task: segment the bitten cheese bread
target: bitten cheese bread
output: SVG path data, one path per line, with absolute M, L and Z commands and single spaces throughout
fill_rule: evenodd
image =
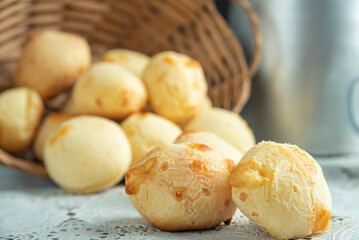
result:
M 192 130 L 196 130 L 209 131 L 214 133 L 235 147 L 241 152 L 244 153 L 250 148 L 255 145 L 255 138 L 252 131 L 248 125 L 246 121 L 237 114 L 227 110 L 218 108 L 213 108 L 199 115 L 198 115 L 187 123 L 185 127 L 186 131 Z
M 324 231 L 328 229 L 330 224 L 331 208 L 331 196 L 320 166 L 308 153 L 294 145 L 283 144 L 279 144 L 272 142 L 260 142 L 246 153 L 231 174 L 229 180 L 232 187 L 232 197 L 239 209 L 249 218 L 275 237 L 281 239 L 289 239 L 300 238 L 320 231 Z
M 10 152 L 24 152 L 31 144 L 37 128 L 40 123 L 44 109 L 42 99 L 36 91 L 28 88 L 13 88 L 0 93 L 0 147 Z
M 182 124 L 192 117 L 201 106 L 203 104 L 207 91 L 207 85 L 202 67 L 199 62 L 182 54 L 168 51 L 157 54 L 153 56 L 144 71 L 142 77 L 145 83 L 149 93 L 150 103 L 153 110 L 158 114 L 169 119 L 178 124 Z
M 222 139 L 213 133 L 205 131 L 187 131 L 180 135 L 175 142 L 176 143 L 196 143 L 208 145 L 208 146 L 221 153 L 227 158 L 231 159 L 236 163 L 238 163 L 241 159 L 243 155 L 243 154 L 233 146 Z
M 75 80 L 87 70 L 91 62 L 91 54 L 89 46 L 86 40 L 80 36 L 73 34 L 55 31 L 43 31 L 30 36 L 23 49 L 18 63 L 15 78 L 15 85 L 21 87 L 25 86 L 37 90 L 41 97 L 46 100 L 55 96 L 74 84 Z
M 215 151 L 206 145 L 193 143 L 191 144 L 170 144 L 157 147 L 146 155 L 142 160 L 140 164 L 130 169 L 126 175 L 126 191 L 135 207 L 141 215 L 155 226 L 162 230 L 169 231 L 175 231 L 195 229 L 210 229 L 216 227 L 224 221 L 229 223 L 236 210 L 236 207 L 231 198 L 231 188 L 228 182 L 228 177 L 235 165 L 233 161 L 225 158 L 219 153 Z
M 147 99 L 147 93 L 143 82 L 136 76 L 120 66 L 114 63 L 98 62 L 91 66 L 90 70 L 79 79 L 76 83 L 73 90 L 73 98 L 75 105 L 75 109 L 81 114 L 87 114 L 96 115 L 113 119 L 122 119 L 137 111 L 141 111 L 145 106 Z
M 63 122 L 46 140 L 44 148 L 44 161 L 46 169 L 53 181 L 63 188 L 71 192 L 78 193 L 91 193 L 98 192 L 114 185 L 120 181 L 129 167 L 131 162 L 131 151 L 130 146 L 125 134 L 117 123 L 104 118 L 93 116 L 79 116 Z
M 102 61 L 114 63 L 118 64 L 127 70 L 131 72 L 137 76 L 138 78 L 142 78 L 142 73 L 144 69 L 147 65 L 150 59 L 149 57 L 143 54 L 138 52 L 125 49 L 113 49 L 108 51 L 107 51 L 102 58 Z
M 183 132 L 178 126 L 167 119 L 152 113 L 146 112 L 148 113 L 137 113 L 132 115 L 125 120 L 121 124 L 122 128 L 126 134 L 130 142 L 133 156 L 132 162 L 132 166 L 137 164 L 144 155 L 155 147 L 164 144 L 171 143 Z

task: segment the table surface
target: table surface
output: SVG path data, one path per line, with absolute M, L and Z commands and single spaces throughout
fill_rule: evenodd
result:
M 231 226 L 222 225 L 212 230 L 200 231 L 191 231 L 175 233 L 162 232 L 141 218 L 132 205 L 124 190 L 124 185 L 119 185 L 99 194 L 85 195 L 76 195 L 65 192 L 50 181 L 40 179 L 2 167 L 0 167 L 0 239 L 80 239 L 202 239 L 206 238 L 213 239 L 274 239 L 237 211 Z M 314 239 L 359 239 L 359 156 L 343 156 L 332 158 L 317 158 L 322 168 L 330 189 L 333 200 L 331 227 L 329 231 L 310 237 Z

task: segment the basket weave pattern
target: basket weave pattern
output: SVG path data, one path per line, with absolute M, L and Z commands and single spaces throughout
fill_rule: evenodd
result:
M 204 69 L 209 88 L 208 93 L 214 105 L 239 112 L 249 97 L 250 89 L 250 79 L 257 70 L 260 58 L 261 40 L 257 17 L 246 0 L 236 0 L 246 11 L 251 21 L 255 38 L 255 53 L 248 67 L 244 57 L 241 46 L 235 36 L 217 10 L 212 0 L 81 0 L 1 0 L 0 5 L 0 91 L 10 87 L 17 59 L 22 47 L 28 36 L 34 32 L 46 29 L 55 29 L 79 34 L 87 38 L 90 44 L 94 60 L 98 59 L 106 50 L 121 47 L 152 55 L 165 50 L 174 50 L 185 54 L 201 62 Z M 37 163 L 12 157 L 0 149 L 0 162 L 8 166 L 39 176 L 46 176 L 46 172 L 43 167 Z

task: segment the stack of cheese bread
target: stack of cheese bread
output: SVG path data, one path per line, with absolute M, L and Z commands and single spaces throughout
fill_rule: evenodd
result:
M 74 193 L 92 193 L 104 190 L 118 183 L 126 175 L 126 191 L 135 207 L 143 217 L 162 230 L 171 231 L 214 228 L 223 222 L 229 224 L 238 206 L 245 215 L 277 238 L 286 239 L 300 237 L 328 229 L 331 205 L 331 197 L 320 167 L 310 155 L 296 146 L 271 142 L 262 142 L 256 145 L 253 133 L 243 118 L 230 111 L 213 107 L 207 95 L 207 85 L 203 70 L 199 62 L 185 55 L 170 51 L 162 52 L 150 57 L 130 50 L 118 49 L 107 51 L 98 62 L 92 63 L 90 48 L 86 40 L 77 35 L 55 31 L 44 31 L 32 35 L 26 43 L 19 59 L 14 80 L 14 88 L 0 92 L 0 147 L 9 152 L 19 153 L 32 149 L 38 160 L 43 162 L 52 180 L 65 189 Z M 65 93 L 67 98 L 60 107 L 53 107 L 52 103 Z

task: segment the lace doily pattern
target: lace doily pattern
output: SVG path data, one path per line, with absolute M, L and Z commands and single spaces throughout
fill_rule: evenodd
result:
M 78 195 L 70 194 L 60 189 L 50 182 L 41 180 L 0 167 L 0 239 L 50 239 L 54 240 L 67 239 L 79 240 L 86 239 L 199 239 L 215 239 L 274 240 L 270 235 L 237 211 L 230 226 L 223 225 L 211 230 L 178 232 L 174 233 L 164 232 L 154 227 L 140 216 L 134 208 L 124 190 L 124 186 L 120 185 L 102 193 L 90 195 Z M 333 198 L 333 216 L 331 220 L 331 227 L 329 231 L 309 237 L 303 239 L 327 240 L 332 239 L 359 239 L 359 220 L 358 215 L 359 207 L 357 201 L 359 197 L 359 172 L 352 165 L 350 168 L 338 167 L 331 162 L 328 168 L 323 167 Z

